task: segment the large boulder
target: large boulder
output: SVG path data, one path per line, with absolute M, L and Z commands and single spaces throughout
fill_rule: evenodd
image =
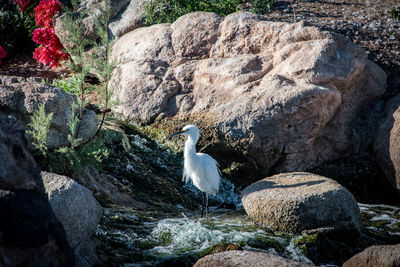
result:
M 372 246 L 357 254 L 344 263 L 342 267 L 367 267 L 372 266 L 387 267 L 391 267 L 400 266 L 400 244 L 395 245 L 388 245 Z
M 67 239 L 74 251 L 77 266 L 91 266 L 97 259 L 95 252 L 95 245 L 92 239 L 94 236 L 102 214 L 102 209 L 90 190 L 71 179 L 65 176 L 54 174 L 55 173 L 42 172 L 43 181 L 49 200 L 51 206 L 55 214 L 63 225 L 67 235 Z
M 198 260 L 194 265 L 194 267 L 210 267 L 214 266 L 225 267 L 235 266 L 240 267 L 246 267 L 250 266 L 255 267 L 307 267 L 313 266 L 313 265 L 284 258 L 278 255 L 259 252 L 249 251 L 242 251 L 235 250 L 231 251 L 223 252 L 205 256 Z
M 46 267 L 59 266 L 74 266 L 74 256 L 72 250 L 67 241 L 65 232 L 61 224 L 55 216 L 45 193 L 40 173 L 40 168 L 27 150 L 26 141 L 22 133 L 6 133 L 0 128 L 0 212 L 1 216 L 0 225 L 0 266 L 42 266 Z
M 7 85 L 0 85 L 0 125 L 5 129 L 10 128 L 20 130 L 26 130 L 31 129 L 28 125 L 31 121 L 31 117 L 40 105 L 44 105 L 46 113 L 53 112 L 53 117 L 47 138 L 47 145 L 49 149 L 56 148 L 69 145 L 68 134 L 70 134 L 69 123 L 72 119 L 74 114 L 78 116 L 78 111 L 73 108 L 73 104 L 77 102 L 76 97 L 56 87 L 42 83 L 32 82 L 33 83 L 24 82 Z M 78 137 L 85 141 L 92 137 L 96 133 L 98 120 L 96 115 L 93 111 L 85 109 L 79 132 Z M 28 142 L 32 143 L 32 136 L 27 134 Z
M 374 144 L 374 150 L 378 164 L 380 165 L 388 181 L 400 192 L 400 95 L 390 100 L 386 105 L 384 116 L 378 128 Z
M 275 231 L 290 232 L 300 232 L 304 230 L 319 229 L 348 232 L 354 231 L 361 232 L 362 226 L 358 205 L 355 199 L 349 191 L 336 182 L 328 178 L 308 173 L 296 172 L 298 173 L 287 173 L 275 175 L 261 180 L 245 188 L 242 192 L 242 202 L 245 210 L 251 219 L 257 222 L 265 223 L 268 227 Z
M 199 12 L 183 16 L 170 25 L 163 24 L 139 28 L 124 35 L 114 43 L 112 58 L 119 63 L 114 72 L 113 81 L 119 83 L 114 92 L 114 99 L 120 103 L 112 109 L 126 118 L 175 130 L 185 124 L 194 123 L 201 127 L 210 139 L 216 136 L 217 141 L 208 141 L 208 150 L 221 159 L 238 155 L 238 165 L 248 166 L 247 179 L 251 182 L 254 171 L 258 177 L 273 172 L 304 170 L 323 162 L 347 155 L 362 138 L 353 135 L 353 124 L 358 115 L 367 104 L 377 99 L 384 93 L 386 85 L 386 74 L 376 65 L 367 59 L 366 52 L 346 38 L 298 23 L 293 24 L 265 21 L 264 17 L 245 12 L 235 13 L 222 18 L 215 14 Z

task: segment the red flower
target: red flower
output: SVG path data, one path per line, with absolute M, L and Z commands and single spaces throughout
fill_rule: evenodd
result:
M 34 57 L 38 62 L 43 64 L 48 65 L 53 68 L 59 66 L 61 61 L 68 59 L 69 55 L 63 52 L 63 47 L 59 39 L 55 33 L 54 27 L 52 23 L 52 18 L 57 12 L 61 11 L 61 3 L 57 0 L 43 0 L 34 8 L 35 16 L 35 20 L 37 25 L 42 27 L 34 30 L 32 40 L 41 45 L 34 52 Z
M 1 59 L 6 57 L 7 55 L 7 53 L 1 45 L 0 47 L 0 65 L 2 63 Z
M 61 10 L 61 3 L 57 0 L 42 0 L 35 8 L 34 10 L 35 14 L 35 19 L 37 26 L 48 28 L 52 28 L 53 26 L 52 21 L 52 17 Z
M 14 2 L 18 5 L 21 12 L 24 13 L 24 11 L 28 8 L 30 4 L 30 0 L 14 0 Z
M 38 28 L 33 31 L 33 35 L 32 40 L 37 43 L 39 44 L 48 45 L 56 47 L 62 48 L 62 46 L 55 32 L 54 28 Z
M 41 47 L 36 48 L 34 52 L 34 58 L 40 63 L 45 64 L 43 65 L 48 65 L 52 68 L 60 66 L 60 62 L 64 60 L 68 59 L 68 54 L 65 53 L 58 49 L 52 48 L 54 47 L 44 46 L 39 46 Z

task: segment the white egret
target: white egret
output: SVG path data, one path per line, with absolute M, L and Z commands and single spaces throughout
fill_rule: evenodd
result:
M 216 195 L 219 189 L 220 177 L 220 171 L 218 167 L 218 163 L 210 156 L 204 153 L 196 153 L 196 145 L 200 137 L 200 129 L 194 125 L 186 125 L 181 131 L 171 134 L 170 137 L 176 135 L 187 135 L 188 137 L 185 143 L 184 154 L 184 163 L 183 180 L 187 183 L 190 179 L 198 189 L 203 192 L 203 203 L 201 217 L 204 217 L 204 209 L 207 217 L 208 217 L 208 194 Z

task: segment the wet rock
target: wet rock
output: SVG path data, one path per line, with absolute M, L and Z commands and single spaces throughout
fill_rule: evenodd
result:
M 39 167 L 27 150 L 27 144 L 22 133 L 6 133 L 0 129 L 0 212 L 2 215 L 0 222 L 0 265 L 3 266 L 74 266 L 74 255 L 66 239 L 65 231 L 53 212 L 45 194 Z
M 202 258 L 195 263 L 194 267 L 217 266 L 223 267 L 234 266 L 243 267 L 252 266 L 256 267 L 267 266 L 285 267 L 294 266 L 300 267 L 313 266 L 306 263 L 294 261 L 294 260 L 287 259 L 277 255 L 251 251 L 240 251 L 235 250 L 231 251 L 223 252 L 206 256 Z
M 46 172 L 42 172 L 43 182 L 52 208 L 57 217 L 63 225 L 67 235 L 67 239 L 74 251 L 77 266 L 90 266 L 97 261 L 97 257 L 95 251 L 96 244 L 93 238 L 100 220 L 102 213 L 102 209 L 100 205 L 94 197 L 91 191 L 68 177 Z
M 374 145 L 374 150 L 378 164 L 380 165 L 388 181 L 400 192 L 400 139 L 400 96 L 396 96 L 386 104 L 385 115 L 378 128 Z
M 33 83 L 18 83 L 10 85 L 0 85 L 0 125 L 5 129 L 9 128 L 11 129 L 26 130 L 30 129 L 28 125 L 30 123 L 32 114 L 38 109 L 39 105 L 44 104 L 46 113 L 53 112 L 53 118 L 49 130 L 47 141 L 47 145 L 49 149 L 65 146 L 69 144 L 67 137 L 70 132 L 68 124 L 71 120 L 73 116 L 73 111 L 72 104 L 77 101 L 75 97 L 56 87 L 42 83 Z M 93 111 L 85 110 L 78 136 L 84 141 L 93 136 L 97 129 L 97 116 Z M 30 144 L 33 137 L 27 135 Z
M 357 254 L 344 263 L 342 267 L 357 267 L 376 266 L 385 267 L 400 266 L 400 244 L 395 245 L 372 246 Z
M 112 79 L 120 84 L 114 92 L 115 99 L 123 104 L 114 107 L 114 111 L 129 119 L 139 120 L 145 123 L 156 123 L 161 127 L 178 129 L 184 124 L 196 122 L 206 134 L 205 128 L 213 130 L 218 140 L 208 146 L 208 152 L 213 154 L 224 153 L 232 155 L 245 154 L 249 173 L 246 177 L 265 175 L 269 172 L 304 170 L 319 163 L 341 157 L 350 152 L 353 146 L 352 133 L 353 123 L 358 113 L 363 107 L 383 94 L 386 86 L 386 74 L 366 57 L 365 51 L 345 38 L 297 23 L 293 24 L 265 21 L 263 17 L 251 13 L 239 12 L 227 16 L 223 19 L 212 13 L 194 13 L 183 16 L 173 23 L 141 28 L 126 34 L 116 41 L 112 56 L 119 63 Z
M 93 167 L 89 166 L 85 168 L 84 172 L 78 175 L 77 181 L 91 190 L 94 194 L 96 198 L 100 203 L 105 204 L 113 204 L 126 205 L 131 206 L 132 204 L 138 202 L 133 199 L 131 195 L 123 191 L 122 189 L 110 182 L 106 175 L 100 173 Z
M 251 219 L 257 222 L 265 223 L 268 227 L 275 231 L 288 232 L 300 232 L 306 230 L 315 229 L 321 231 L 327 231 L 360 232 L 362 228 L 362 224 L 360 218 L 360 212 L 356 201 L 350 192 L 345 188 L 336 182 L 328 178 L 308 173 L 296 172 L 298 173 L 285 173 L 272 176 L 259 181 L 245 188 L 242 192 L 242 202 L 245 210 Z

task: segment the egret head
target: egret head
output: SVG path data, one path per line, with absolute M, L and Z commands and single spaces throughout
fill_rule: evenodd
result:
M 174 133 L 169 136 L 171 137 L 175 135 L 187 135 L 191 137 L 191 138 L 197 142 L 200 136 L 200 131 L 198 127 L 194 125 L 185 125 L 182 130 Z

